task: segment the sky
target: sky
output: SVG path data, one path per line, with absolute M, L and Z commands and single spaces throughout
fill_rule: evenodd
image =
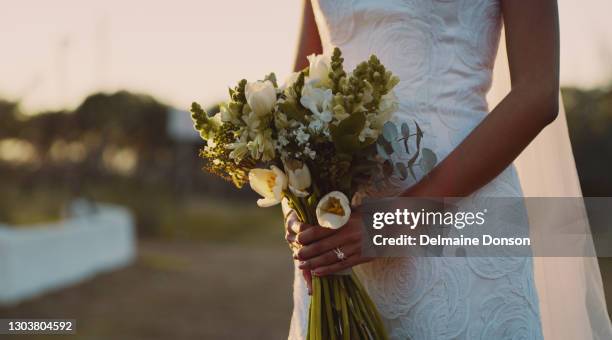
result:
M 261 79 L 266 72 L 275 71 L 280 80 L 288 74 L 293 64 L 301 13 L 302 0 L 172 0 L 143 1 L 139 0 L 0 0 L 0 98 L 19 101 L 26 112 L 74 107 L 93 91 L 112 91 L 123 89 L 150 94 L 178 108 L 187 108 L 191 102 L 212 103 L 224 98 L 228 88 L 241 78 Z M 612 0 L 559 0 L 561 23 L 561 85 L 591 87 L 610 83 L 612 75 L 612 26 L 607 23 L 608 13 L 612 13 Z

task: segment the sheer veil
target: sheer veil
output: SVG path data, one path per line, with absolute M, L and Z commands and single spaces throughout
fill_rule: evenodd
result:
M 535 257 L 534 268 L 537 291 L 539 296 L 543 330 L 545 339 L 612 339 L 612 328 L 606 307 L 601 275 L 596 257 Z M 526 197 L 582 197 L 581 189 L 569 137 L 565 111 L 561 100 L 558 118 L 537 137 L 517 159 L 515 163 L 523 192 Z M 492 108 L 510 91 L 510 81 L 505 41 L 502 34 L 494 71 L 492 87 L 488 98 Z M 576 231 L 587 235 L 583 241 L 583 246 L 590 255 L 595 253 L 592 239 L 588 232 L 589 225 L 571 227 L 586 229 Z M 533 243 L 546 241 L 540 230 L 540 235 L 532 235 Z M 531 224 L 536 218 L 533 213 L 529 211 L 529 217 Z M 579 213 L 585 216 L 587 211 L 582 207 Z

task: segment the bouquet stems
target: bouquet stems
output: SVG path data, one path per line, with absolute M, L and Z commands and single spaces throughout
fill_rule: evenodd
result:
M 312 281 L 312 294 L 309 312 L 308 331 L 307 340 L 352 340 L 356 339 L 371 340 L 388 339 L 382 320 L 375 306 L 355 275 L 355 273 L 348 275 L 335 275 L 323 277 L 313 276 Z
M 388 338 L 383 322 L 376 307 L 357 277 L 351 269 L 349 274 L 334 275 L 321 277 L 317 276 L 312 276 L 312 292 L 309 313 L 307 340 L 384 340 Z M 307 200 L 298 198 L 290 193 L 286 195 L 301 221 L 309 224 L 316 225 L 316 217 L 314 211 L 316 204 L 316 199 L 311 198 Z

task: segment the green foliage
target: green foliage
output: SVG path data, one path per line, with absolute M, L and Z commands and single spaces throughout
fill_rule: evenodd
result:
M 431 149 L 425 148 L 421 148 L 421 144 L 424 134 L 419 125 L 415 122 L 416 133 L 411 134 L 410 129 L 407 123 L 403 123 L 400 128 L 399 133 L 397 126 L 392 122 L 386 122 L 383 127 L 383 132 L 377 140 L 376 147 L 378 157 L 385 160 L 381 169 L 384 177 L 396 176 L 402 180 L 407 180 L 409 173 L 414 180 L 418 180 L 414 171 L 415 166 L 419 166 L 423 174 L 427 174 L 434 168 L 437 163 L 437 156 Z M 393 164 L 394 155 L 410 154 L 409 141 L 414 137 L 415 151 L 406 162 L 396 162 Z M 403 149 L 400 143 L 403 143 Z
M 339 152 L 350 153 L 356 152 L 362 148 L 365 143 L 359 141 L 359 136 L 365 125 L 366 121 L 365 113 L 355 113 L 343 120 L 336 126 L 331 126 L 331 131 L 332 139 L 336 148 Z
M 195 128 L 200 134 L 203 139 L 208 139 L 217 130 L 218 126 L 212 122 L 212 120 L 199 104 L 193 101 L 191 108 L 191 116 L 194 123 Z
M 271 73 L 266 76 L 265 75 L 264 81 L 271 81 L 275 88 L 277 88 L 278 87 L 277 80 L 275 73 Z
M 574 88 L 563 88 L 562 93 L 566 111 L 571 141 L 577 168 L 584 196 L 610 196 L 612 192 L 612 178 L 609 173 L 612 168 L 612 86 L 609 87 L 589 90 Z
M 330 79 L 333 85 L 331 86 L 333 94 L 338 94 L 341 90 L 341 85 L 346 78 L 346 73 L 343 67 L 344 58 L 342 58 L 340 49 L 336 47 L 333 52 L 331 59 L 331 71 L 329 75 Z

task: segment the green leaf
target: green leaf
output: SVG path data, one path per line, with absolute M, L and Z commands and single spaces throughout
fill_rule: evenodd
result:
M 358 136 L 352 135 L 342 135 L 337 137 L 332 137 L 335 145 L 337 149 L 341 152 L 355 152 L 361 149 L 361 144 L 359 140 Z
M 421 139 L 422 139 L 424 134 L 417 122 L 415 121 L 416 128 L 417 130 L 416 134 L 417 142 L 417 150 L 420 149 L 420 145 Z
M 292 101 L 286 101 L 278 104 L 279 110 L 287 115 L 290 120 L 295 120 L 303 123 L 305 122 L 306 110 L 298 104 Z
M 191 108 L 191 116 L 194 123 L 195 129 L 200 132 L 200 134 L 203 139 L 207 139 L 210 135 L 214 129 L 213 123 L 212 125 L 208 116 L 208 115 L 198 103 L 193 102 Z
M 376 142 L 376 147 L 377 153 L 380 157 L 384 159 L 387 158 L 388 154 L 387 151 L 383 145 L 379 142 L 377 144 Z
M 396 168 L 400 176 L 401 181 L 402 180 L 405 180 L 408 176 L 408 169 L 407 169 L 405 164 L 400 162 L 396 163 Z
M 336 131 L 342 134 L 359 134 L 363 129 L 365 125 L 366 118 L 364 113 L 353 113 L 347 118 L 341 121 L 338 125 Z
M 408 124 L 404 122 L 401 126 L 401 133 L 404 138 L 409 138 L 410 136 L 410 131 L 409 126 Z
M 264 81 L 269 80 L 271 82 L 276 89 L 278 87 L 277 83 L 277 79 L 275 73 L 269 73 L 264 79 Z
M 424 173 L 428 173 L 434 168 L 437 163 L 437 157 L 436 155 L 431 149 L 427 148 L 423 148 L 421 152 L 422 155 L 419 164 Z
M 386 158 L 387 155 L 391 155 L 394 152 L 390 142 L 389 142 L 382 136 L 380 136 L 377 141 L 377 145 L 381 146 L 379 147 L 382 148 L 383 153 L 381 153 L 378 147 L 379 146 L 377 146 L 377 150 L 379 151 L 379 155 L 385 158 Z
M 362 148 L 366 144 L 359 141 L 359 135 L 365 126 L 366 118 L 364 113 L 353 113 L 347 118 L 343 120 L 335 127 L 331 129 L 331 136 L 336 148 L 342 152 L 353 152 Z
M 394 153 L 399 154 L 401 154 L 403 151 L 401 145 L 398 140 L 393 140 L 395 141 L 390 142 L 390 144 Z
M 384 124 L 383 128 L 383 132 L 382 134 L 385 139 L 390 142 L 396 141 L 398 138 L 398 134 L 396 125 L 392 122 L 389 121 Z

